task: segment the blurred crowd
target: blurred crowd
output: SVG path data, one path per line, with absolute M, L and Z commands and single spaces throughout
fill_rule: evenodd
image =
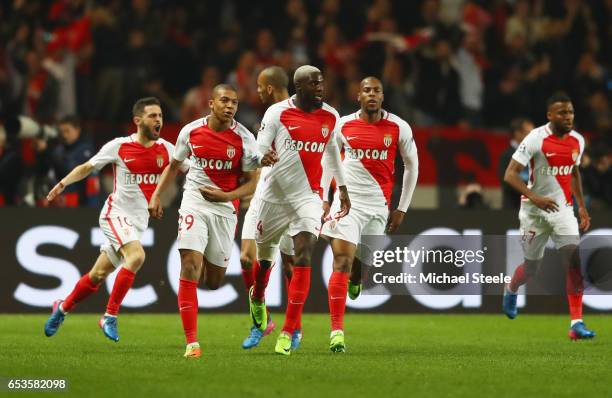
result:
M 612 75 L 612 0 L 308 0 L 224 1 L 116 0 L 15 0 L 0 2 L 0 104 L 3 120 L 21 114 L 43 123 L 56 124 L 66 116 L 77 115 L 96 133 L 93 139 L 96 145 L 117 134 L 114 127 L 130 121 L 131 104 L 139 97 L 153 95 L 161 100 L 166 121 L 184 123 L 207 114 L 210 89 L 222 81 L 237 86 L 241 102 L 237 118 L 248 127 L 255 128 L 264 112 L 256 93 L 256 74 L 264 67 L 275 63 L 290 72 L 306 62 L 320 67 L 325 74 L 326 100 L 343 114 L 355 111 L 358 83 L 364 75 L 380 76 L 385 86 L 385 107 L 416 126 L 455 125 L 467 128 L 507 131 L 518 116 L 532 120 L 536 125 L 545 121 L 544 101 L 553 91 L 564 90 L 573 98 L 578 131 L 590 132 L 589 169 L 593 169 L 593 190 L 608 191 L 599 175 L 609 176 L 612 129 Z M 8 154 L 12 137 L 0 138 L 0 153 Z M 2 168 L 14 161 L 0 154 L 0 184 L 5 177 Z M 33 164 L 21 170 L 25 175 L 44 174 L 44 168 L 33 173 Z M 48 145 L 70 146 L 60 137 Z M 56 150 L 44 147 L 41 152 Z

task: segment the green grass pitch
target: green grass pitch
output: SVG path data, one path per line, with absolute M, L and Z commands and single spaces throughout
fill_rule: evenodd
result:
M 522 315 L 512 322 L 500 315 L 374 315 L 348 314 L 345 321 L 347 354 L 332 354 L 329 350 L 329 319 L 327 315 L 304 314 L 304 339 L 301 347 L 289 357 L 277 356 L 273 351 L 277 331 L 263 340 L 259 347 L 245 352 L 240 346 L 248 328 L 248 315 L 200 314 L 199 335 L 204 355 L 198 360 L 183 359 L 184 343 L 179 314 L 158 315 L 122 314 L 119 323 L 121 340 L 118 344 L 107 340 L 97 326 L 99 315 L 73 314 L 68 317 L 56 336 L 47 339 L 43 333 L 44 315 L 0 315 L 0 376 L 23 378 L 66 378 L 70 382 L 69 392 L 47 393 L 43 396 L 113 397 L 169 396 L 176 397 L 344 397 L 513 397 L 612 397 L 612 317 L 605 315 L 587 316 L 587 324 L 599 334 L 594 341 L 571 342 L 567 337 L 568 320 L 566 316 L 546 316 Z M 35 394 L 0 392 L 1 396 L 29 396 Z M 275 314 L 277 324 L 282 324 L 282 315 Z

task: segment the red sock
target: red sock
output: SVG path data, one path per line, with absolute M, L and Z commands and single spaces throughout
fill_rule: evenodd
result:
M 69 294 L 61 305 L 61 307 L 64 312 L 68 312 L 72 310 L 77 304 L 85 299 L 98 290 L 100 284 L 96 285 L 92 282 L 90 278 L 88 272 L 77 282 L 72 292 Z
M 527 282 L 529 278 L 526 273 L 525 270 L 525 264 L 523 263 L 516 268 L 512 277 L 509 287 L 512 292 L 517 292 L 517 291 L 519 287 Z
M 328 298 L 331 320 L 332 331 L 335 330 L 343 330 L 343 320 L 345 311 L 346 299 L 348 288 L 348 284 L 349 274 L 342 272 L 332 272 L 329 280 L 328 291 Z
M 582 319 L 582 310 L 583 288 L 583 280 L 580 269 L 576 267 L 571 267 L 567 269 L 566 278 L 566 289 L 569 306 L 569 309 L 571 320 Z
M 133 284 L 135 276 L 135 273 L 125 268 L 121 268 L 118 273 L 106 308 L 106 313 L 112 315 L 117 316 L 119 311 L 120 306 L 127 293 Z
M 260 266 L 259 261 L 255 261 L 253 264 L 254 282 L 253 298 L 260 300 L 264 300 L 265 294 L 265 290 L 268 284 L 272 267 L 265 268 Z
M 286 292 L 288 298 L 289 296 L 289 288 L 291 281 L 291 276 L 293 275 L 289 274 L 290 275 L 285 274 L 284 276 Z M 296 326 L 297 331 L 298 330 L 301 330 L 301 313 Z
M 251 287 L 254 283 L 254 269 L 253 267 L 251 268 L 247 268 L 249 269 L 242 268 L 242 273 L 243 281 L 244 281 L 247 292 L 249 291 Z
M 293 272 L 289 288 L 288 301 L 285 322 L 282 330 L 290 334 L 296 329 L 300 322 L 302 311 L 309 292 L 311 275 L 311 267 L 303 266 L 295 266 Z
M 198 281 L 193 281 L 180 278 L 178 294 L 178 301 L 179 309 L 187 344 L 197 342 L 197 324 L 198 306 L 197 291 Z

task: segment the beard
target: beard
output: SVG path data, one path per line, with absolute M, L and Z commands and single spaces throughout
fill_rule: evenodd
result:
M 155 141 L 159 138 L 159 134 L 156 130 L 155 132 L 155 127 L 151 127 L 146 125 L 143 123 L 141 127 L 141 130 L 145 137 L 150 140 Z
M 563 123 L 558 123 L 560 124 L 556 124 L 555 127 L 556 131 L 564 133 L 568 133 L 572 131 L 573 127 L 573 124 L 569 126 Z

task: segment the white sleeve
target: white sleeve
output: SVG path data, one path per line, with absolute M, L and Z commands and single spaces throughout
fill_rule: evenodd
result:
M 512 160 L 513 159 L 521 164 L 521 165 L 526 166 L 534 155 L 539 149 L 538 144 L 537 134 L 535 132 L 531 132 L 525 137 L 516 150 L 512 156 Z
M 168 141 L 164 141 L 163 143 L 168 151 L 169 159 L 172 159 L 175 152 L 175 146 L 169 142 Z M 190 162 L 188 158 L 181 163 L 179 170 L 183 173 L 187 173 L 190 167 Z
M 243 134 L 241 134 L 243 145 L 243 155 L 241 160 L 242 166 L 242 171 L 251 171 L 255 170 L 261 166 L 261 160 L 263 156 L 258 150 L 257 143 L 252 133 L 245 128 Z
M 327 169 L 331 176 L 335 177 L 337 186 L 341 186 L 345 185 L 344 171 L 342 167 L 342 164 L 336 136 L 337 134 L 337 130 L 335 127 L 331 134 L 332 134 L 325 150 L 322 161 L 323 167 L 323 172 Z M 325 193 L 325 187 L 324 190 Z
M 280 127 L 280 120 L 276 106 L 272 106 L 267 109 L 262 120 L 260 129 L 259 130 L 257 138 L 257 142 L 258 148 L 260 153 L 264 154 L 269 151 L 276 136 Z
M 118 152 L 119 152 L 120 143 L 118 139 L 113 139 L 104 145 L 88 162 L 98 171 L 102 169 L 106 164 L 113 163 L 117 162 L 119 158 Z
M 329 167 L 324 166 L 329 163 L 327 157 L 329 156 L 326 151 L 323 155 L 322 164 L 324 165 L 323 170 L 321 181 L 323 192 L 323 200 L 326 201 L 328 200 L 331 183 L 333 176 L 332 172 Z M 335 139 L 336 144 L 340 153 L 343 145 L 342 141 L 341 130 L 342 123 L 338 122 L 339 127 L 334 129 L 330 142 Z
M 399 124 L 400 127 L 398 147 L 404 164 L 404 171 L 402 185 L 402 189 L 397 209 L 403 212 L 406 212 L 410 204 L 418 179 L 418 157 L 417 150 L 411 128 L 407 123 Z
M 577 166 L 580 166 L 582 156 L 584 151 L 585 145 L 584 137 L 581 135 L 577 133 L 573 136 L 575 136 L 579 142 L 579 147 L 580 147 L 578 156 L 575 162 L 576 167 Z
M 173 158 L 179 162 L 183 162 L 186 159 L 191 155 L 191 149 L 189 145 L 189 137 L 191 130 L 190 124 L 184 126 L 179 133 L 174 149 Z

